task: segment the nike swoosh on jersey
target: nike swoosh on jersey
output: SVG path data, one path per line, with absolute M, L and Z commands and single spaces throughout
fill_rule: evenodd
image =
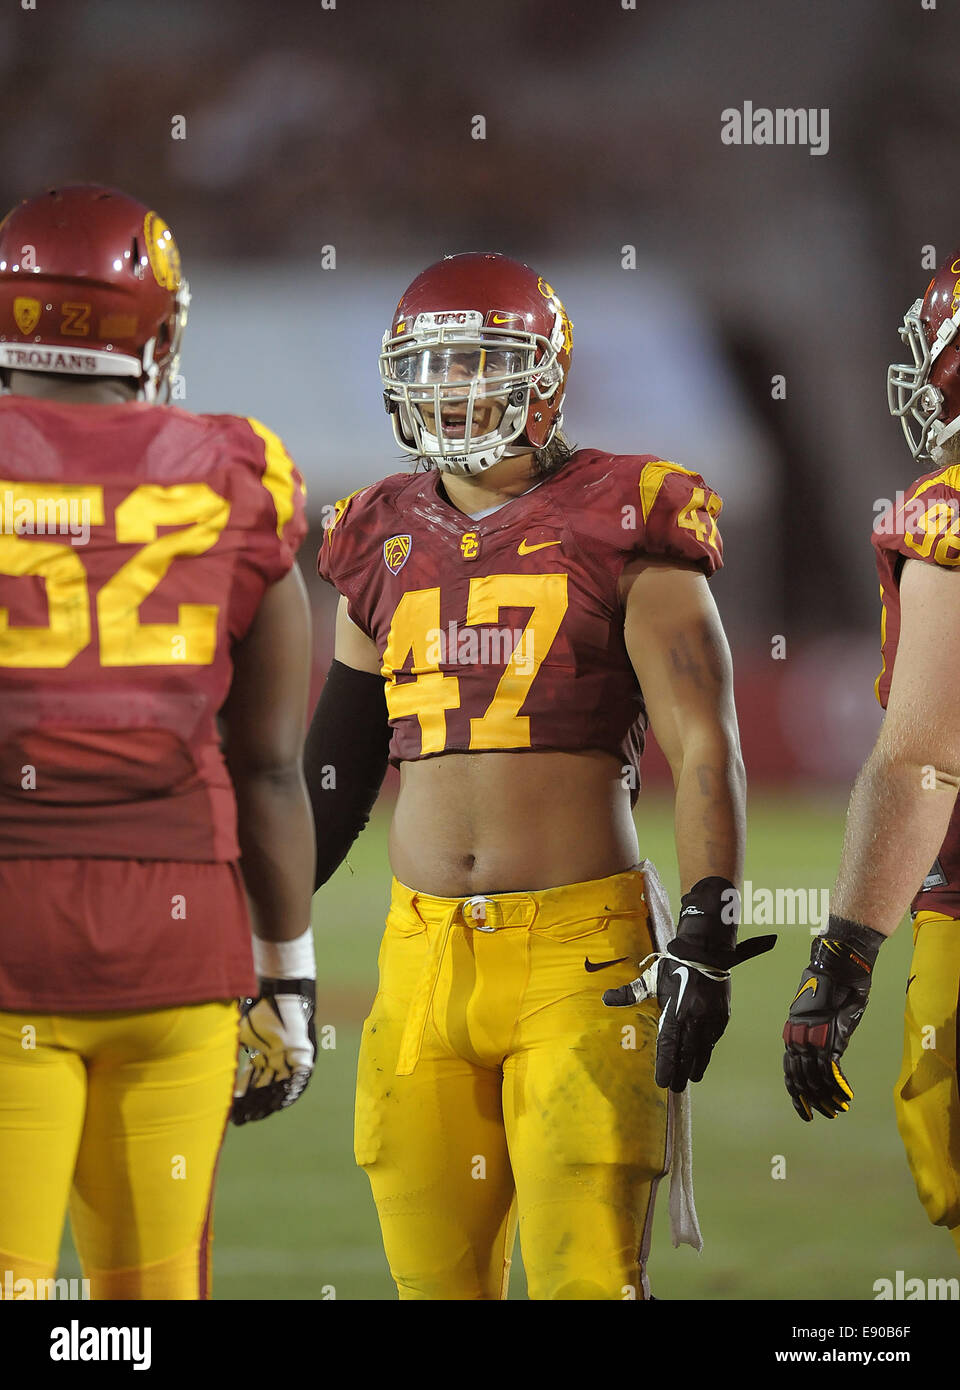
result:
M 518 548 L 518 554 L 522 556 L 532 553 L 538 550 L 549 546 L 562 544 L 561 540 L 550 541 L 528 545 L 524 537 Z
M 805 990 L 812 987 L 815 996 L 818 985 L 818 979 L 814 977 L 810 977 L 801 987 L 798 991 L 793 1002 L 795 1003 L 796 1001 Z
M 589 958 L 585 958 L 585 970 L 592 972 L 600 970 L 619 963 L 622 963 L 629 958 L 624 957 L 613 960 L 595 963 L 590 961 Z

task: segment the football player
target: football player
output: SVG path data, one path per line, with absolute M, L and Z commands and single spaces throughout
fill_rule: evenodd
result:
M 887 713 L 878 738 L 854 785 L 828 927 L 815 942 L 784 1030 L 786 1085 L 799 1116 L 809 1122 L 815 1111 L 831 1119 L 849 1108 L 854 1093 L 838 1063 L 866 1006 L 879 948 L 912 906 L 914 952 L 907 985 L 903 1064 L 894 1092 L 898 1124 L 922 1202 L 932 1223 L 947 1226 L 960 1250 L 960 1111 L 957 1094 L 957 1001 L 960 984 L 960 813 L 955 805 L 960 774 L 960 413 L 960 257 L 954 254 L 941 266 L 922 297 L 907 310 L 900 333 L 913 361 L 888 368 L 890 411 L 900 419 L 914 461 L 928 469 L 876 522 L 873 537 L 880 580 L 883 662 L 875 693 Z
M 667 1098 L 701 1077 L 728 1017 L 742 855 L 744 786 L 727 644 L 706 580 L 721 564 L 720 498 L 699 475 L 655 455 L 623 456 L 569 445 L 561 429 L 573 327 L 553 286 L 527 266 L 495 253 L 448 256 L 419 275 L 403 294 L 379 356 L 384 395 L 398 446 L 418 464 L 339 502 L 319 557 L 319 572 L 340 591 L 335 654 L 308 737 L 305 761 L 317 828 L 319 886 L 335 868 L 368 815 L 389 759 L 401 769 L 390 839 L 394 884 L 380 961 L 380 987 L 362 1035 L 354 1149 L 372 1184 L 391 1272 L 403 1300 L 505 1298 L 517 1216 L 530 1297 L 537 1299 L 643 1299 L 654 1194 L 672 1151 Z M 659 885 L 650 866 L 642 873 L 631 807 L 648 718 L 674 770 L 678 859 L 684 896 L 679 930 L 651 935 Z M 677 1223 L 691 1244 L 699 1241 L 694 1215 Z
M 260 1118 L 297 1098 L 313 1064 L 312 1014 L 315 972 L 308 930 L 314 839 L 301 768 L 310 642 L 305 591 L 293 558 L 305 531 L 302 480 L 278 438 L 255 419 L 194 415 L 169 405 L 189 297 L 172 231 L 153 210 L 110 188 L 58 188 L 20 203 L 0 225 L 0 751 L 0 1270 L 11 1274 L 19 1295 L 55 1273 L 66 1207 L 93 1298 L 194 1299 L 209 1296 L 212 1187 L 226 1122 Z M 246 1002 L 240 1035 L 255 1055 L 234 1097 L 241 998 Z

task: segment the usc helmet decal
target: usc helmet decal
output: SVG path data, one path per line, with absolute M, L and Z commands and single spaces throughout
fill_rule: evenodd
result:
M 79 185 L 47 190 L 18 204 L 0 224 L 0 368 L 135 378 L 145 399 L 168 398 L 177 367 L 190 297 L 187 282 L 183 279 L 179 249 L 168 225 L 157 213 L 123 193 L 98 185 Z

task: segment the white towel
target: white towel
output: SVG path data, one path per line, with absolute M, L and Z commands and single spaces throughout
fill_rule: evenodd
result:
M 699 1252 L 704 1248 L 695 1206 L 693 1185 L 691 1099 L 688 1086 L 680 1093 L 668 1092 L 668 1125 L 671 1136 L 669 1205 L 672 1243 L 676 1248 L 682 1243 L 689 1244 Z M 640 865 L 644 880 L 644 894 L 650 917 L 651 933 L 655 949 L 662 952 L 677 933 L 668 895 L 652 862 L 645 859 Z

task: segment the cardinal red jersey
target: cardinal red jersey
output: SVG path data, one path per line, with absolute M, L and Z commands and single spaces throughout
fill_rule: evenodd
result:
M 882 668 L 876 682 L 877 699 L 886 709 L 896 657 L 901 618 L 899 585 L 903 567 L 908 558 L 951 569 L 960 566 L 960 465 L 954 465 L 921 476 L 904 495 L 876 521 L 873 536 L 879 574 L 882 609 L 881 626 Z M 960 804 L 959 800 L 940 851 L 912 906 L 914 912 L 926 910 L 960 916 Z
M 228 416 L 196 416 L 174 408 L 135 403 L 112 405 L 65 404 L 10 396 L 0 399 L 0 860 L 133 860 L 230 866 L 239 856 L 235 795 L 220 748 L 216 718 L 232 683 L 232 645 L 246 634 L 266 587 L 287 573 L 305 531 L 302 480 L 277 438 L 256 421 Z M 165 947 L 156 928 L 156 986 L 161 989 Z M 103 923 L 90 923 L 90 953 L 96 956 Z
M 375 642 L 383 663 L 394 763 L 454 752 L 603 749 L 637 767 L 647 721 L 641 692 L 626 651 L 618 581 L 628 560 L 645 556 L 696 564 L 709 576 L 722 562 L 717 517 L 723 503 L 699 475 L 652 456 L 616 456 L 584 448 L 557 473 L 486 517 L 474 521 L 447 502 L 438 471 L 394 475 L 339 502 L 318 559 L 319 572 L 347 598 L 351 618 Z

